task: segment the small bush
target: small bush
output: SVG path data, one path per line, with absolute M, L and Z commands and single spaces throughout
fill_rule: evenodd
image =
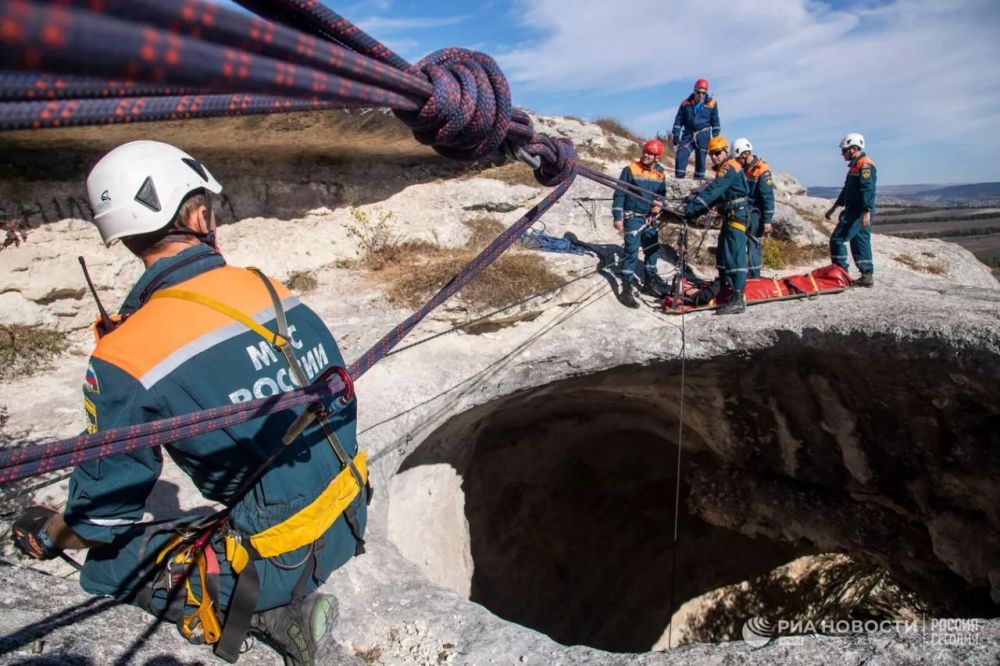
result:
M 290 290 L 299 293 L 307 293 L 313 291 L 318 285 L 317 279 L 309 273 L 302 271 L 295 271 L 289 275 L 286 285 Z
M 21 221 L 17 220 L 9 220 L 0 224 L 0 234 L 3 234 L 2 244 L 0 244 L 0 251 L 11 245 L 19 247 L 22 242 L 27 242 L 28 227 Z
M 799 246 L 791 241 L 775 239 L 770 237 L 765 237 L 762 250 L 762 263 L 764 267 L 772 269 L 780 269 L 814 262 L 829 256 L 828 247 L 815 245 Z
M 350 211 L 354 221 L 347 224 L 347 233 L 349 237 L 356 238 L 361 246 L 361 258 L 367 265 L 370 270 L 381 270 L 386 264 L 385 253 L 398 244 L 398 238 L 392 226 L 393 215 L 392 211 L 383 211 L 376 207 L 371 214 L 367 212 L 352 206 Z
M 10 325 L 0 325 L 0 378 L 11 378 L 17 376 L 26 376 L 45 368 L 49 359 L 67 350 L 67 343 L 63 332 L 41 325 L 30 325 L 12 324 Z

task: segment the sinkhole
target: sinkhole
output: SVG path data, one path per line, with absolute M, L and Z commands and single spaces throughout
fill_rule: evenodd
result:
M 939 616 L 997 615 L 990 597 L 990 549 L 1000 542 L 1000 521 L 995 502 L 1000 484 L 1000 372 L 976 359 L 928 359 L 925 351 L 851 337 L 788 338 L 766 351 L 687 361 L 679 505 L 677 491 L 680 364 L 674 361 L 616 368 L 525 389 L 456 415 L 435 430 L 404 460 L 390 488 L 389 534 L 404 556 L 417 563 L 432 581 L 449 587 L 507 620 L 538 630 L 565 645 L 581 644 L 616 652 L 641 652 L 665 647 L 672 612 L 721 588 L 742 591 L 691 606 L 671 643 L 732 638 L 749 616 L 808 611 L 810 603 L 826 603 L 827 591 L 814 595 L 829 576 L 812 573 L 775 580 L 773 572 L 783 565 L 822 553 L 846 553 L 858 565 L 889 573 L 897 596 L 882 611 L 921 607 Z M 757 579 L 761 592 L 749 594 L 734 585 Z M 678 518 L 678 542 L 674 542 L 675 510 Z

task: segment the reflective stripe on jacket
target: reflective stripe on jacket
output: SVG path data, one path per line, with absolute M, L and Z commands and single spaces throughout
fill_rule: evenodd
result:
M 637 160 L 631 163 L 623 169 L 619 178 L 625 182 L 633 184 L 653 194 L 666 197 L 666 174 L 662 165 L 655 161 L 648 169 Z M 621 220 L 625 214 L 630 215 L 646 216 L 650 212 L 652 205 L 646 200 L 615 190 L 612 202 L 612 212 L 614 221 Z

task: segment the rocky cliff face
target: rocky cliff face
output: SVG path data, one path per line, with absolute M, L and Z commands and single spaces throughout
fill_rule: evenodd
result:
M 798 558 L 841 552 L 891 578 L 937 617 L 995 617 L 1000 596 L 1000 440 L 1000 286 L 970 254 L 951 244 L 880 237 L 875 242 L 878 286 L 815 299 L 758 305 L 739 318 L 664 315 L 651 300 L 637 312 L 620 307 L 591 256 L 543 255 L 567 286 L 487 318 L 488 326 L 452 331 L 479 315 L 460 299 L 448 304 L 411 335 L 419 344 L 388 357 L 359 382 L 361 442 L 370 451 L 375 492 L 367 554 L 343 567 L 325 586 L 341 604 L 330 658 L 374 663 L 684 663 L 695 660 L 803 663 L 878 659 L 919 663 L 997 659 L 997 620 L 981 623 L 965 644 L 934 645 L 929 638 L 898 632 L 851 638 L 812 637 L 797 645 L 781 639 L 755 651 L 743 642 L 646 652 L 679 641 L 739 638 L 746 619 L 793 613 L 785 601 L 735 594 L 695 606 L 665 636 L 672 612 L 714 590 L 739 588 Z M 0 303 L 7 321 L 45 323 L 65 332 L 72 347 L 39 372 L 0 383 L 7 444 L 75 434 L 79 430 L 78 387 L 90 344 L 85 327 L 95 313 L 77 272 L 75 254 L 87 253 L 99 290 L 114 305 L 139 273 L 137 264 L 120 249 L 105 252 L 87 222 L 62 220 L 35 229 L 24 246 L 0 253 Z M 345 264 L 360 248 L 347 229 L 353 217 L 331 190 L 286 186 L 314 211 L 288 219 L 252 217 L 221 228 L 220 242 L 231 264 L 256 265 L 281 278 L 306 270 L 319 284 L 306 298 L 328 323 L 351 360 L 408 312 L 387 302 L 381 279 Z M 145 615 L 128 607 L 87 614 L 86 598 L 70 584 L 20 568 L 6 541 L 3 580 L 0 650 L 58 661 L 106 661 L 129 650 L 132 641 L 112 626 L 142 626 Z M 530 207 L 543 189 L 480 177 L 434 182 L 384 161 L 378 176 L 396 184 L 357 204 L 362 212 L 390 212 L 401 237 L 450 247 L 462 245 L 470 232 L 463 222 L 486 214 L 508 224 Z M 591 243 L 615 243 L 605 189 L 581 180 L 544 219 L 550 235 L 570 231 Z M 779 177 L 781 233 L 803 246 L 825 242 L 829 229 L 817 216 L 829 202 L 807 197 L 793 178 Z M 202 503 L 180 472 L 170 466 L 148 506 L 150 516 L 167 517 Z M 161 627 L 138 657 L 197 660 L 201 653 Z M 615 143 L 593 126 L 573 120 L 545 119 L 550 130 L 602 149 Z M 224 185 L 239 198 L 261 186 L 235 171 Z M 64 482 L 32 493 L 38 502 L 64 497 Z M 272 664 L 273 654 L 256 648 L 242 660 Z M 34 566 L 52 573 L 72 573 L 58 562 Z M 48 602 L 37 592 L 44 587 L 59 593 Z

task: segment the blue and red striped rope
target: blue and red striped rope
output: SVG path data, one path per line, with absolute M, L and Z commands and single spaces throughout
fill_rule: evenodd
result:
M 0 6 L 0 123 L 0 129 L 31 128 L 368 106 L 388 106 L 412 129 L 416 138 L 452 160 L 474 160 L 498 153 L 506 143 L 541 161 L 533 173 L 541 184 L 556 187 L 539 204 L 502 233 L 423 306 L 385 335 L 348 369 L 358 379 L 405 337 L 428 313 L 463 288 L 498 257 L 565 193 L 578 173 L 631 195 L 651 200 L 650 193 L 579 165 L 572 142 L 535 133 L 527 113 L 512 106 L 507 80 L 491 57 L 462 49 L 443 49 L 412 65 L 316 0 L 237 0 L 274 23 L 197 0 L 166 3 L 149 0 L 9 0 Z M 277 396 L 32 446 L 0 451 L 0 484 L 102 458 L 164 444 L 302 405 L 345 388 L 338 377 L 328 383 Z

